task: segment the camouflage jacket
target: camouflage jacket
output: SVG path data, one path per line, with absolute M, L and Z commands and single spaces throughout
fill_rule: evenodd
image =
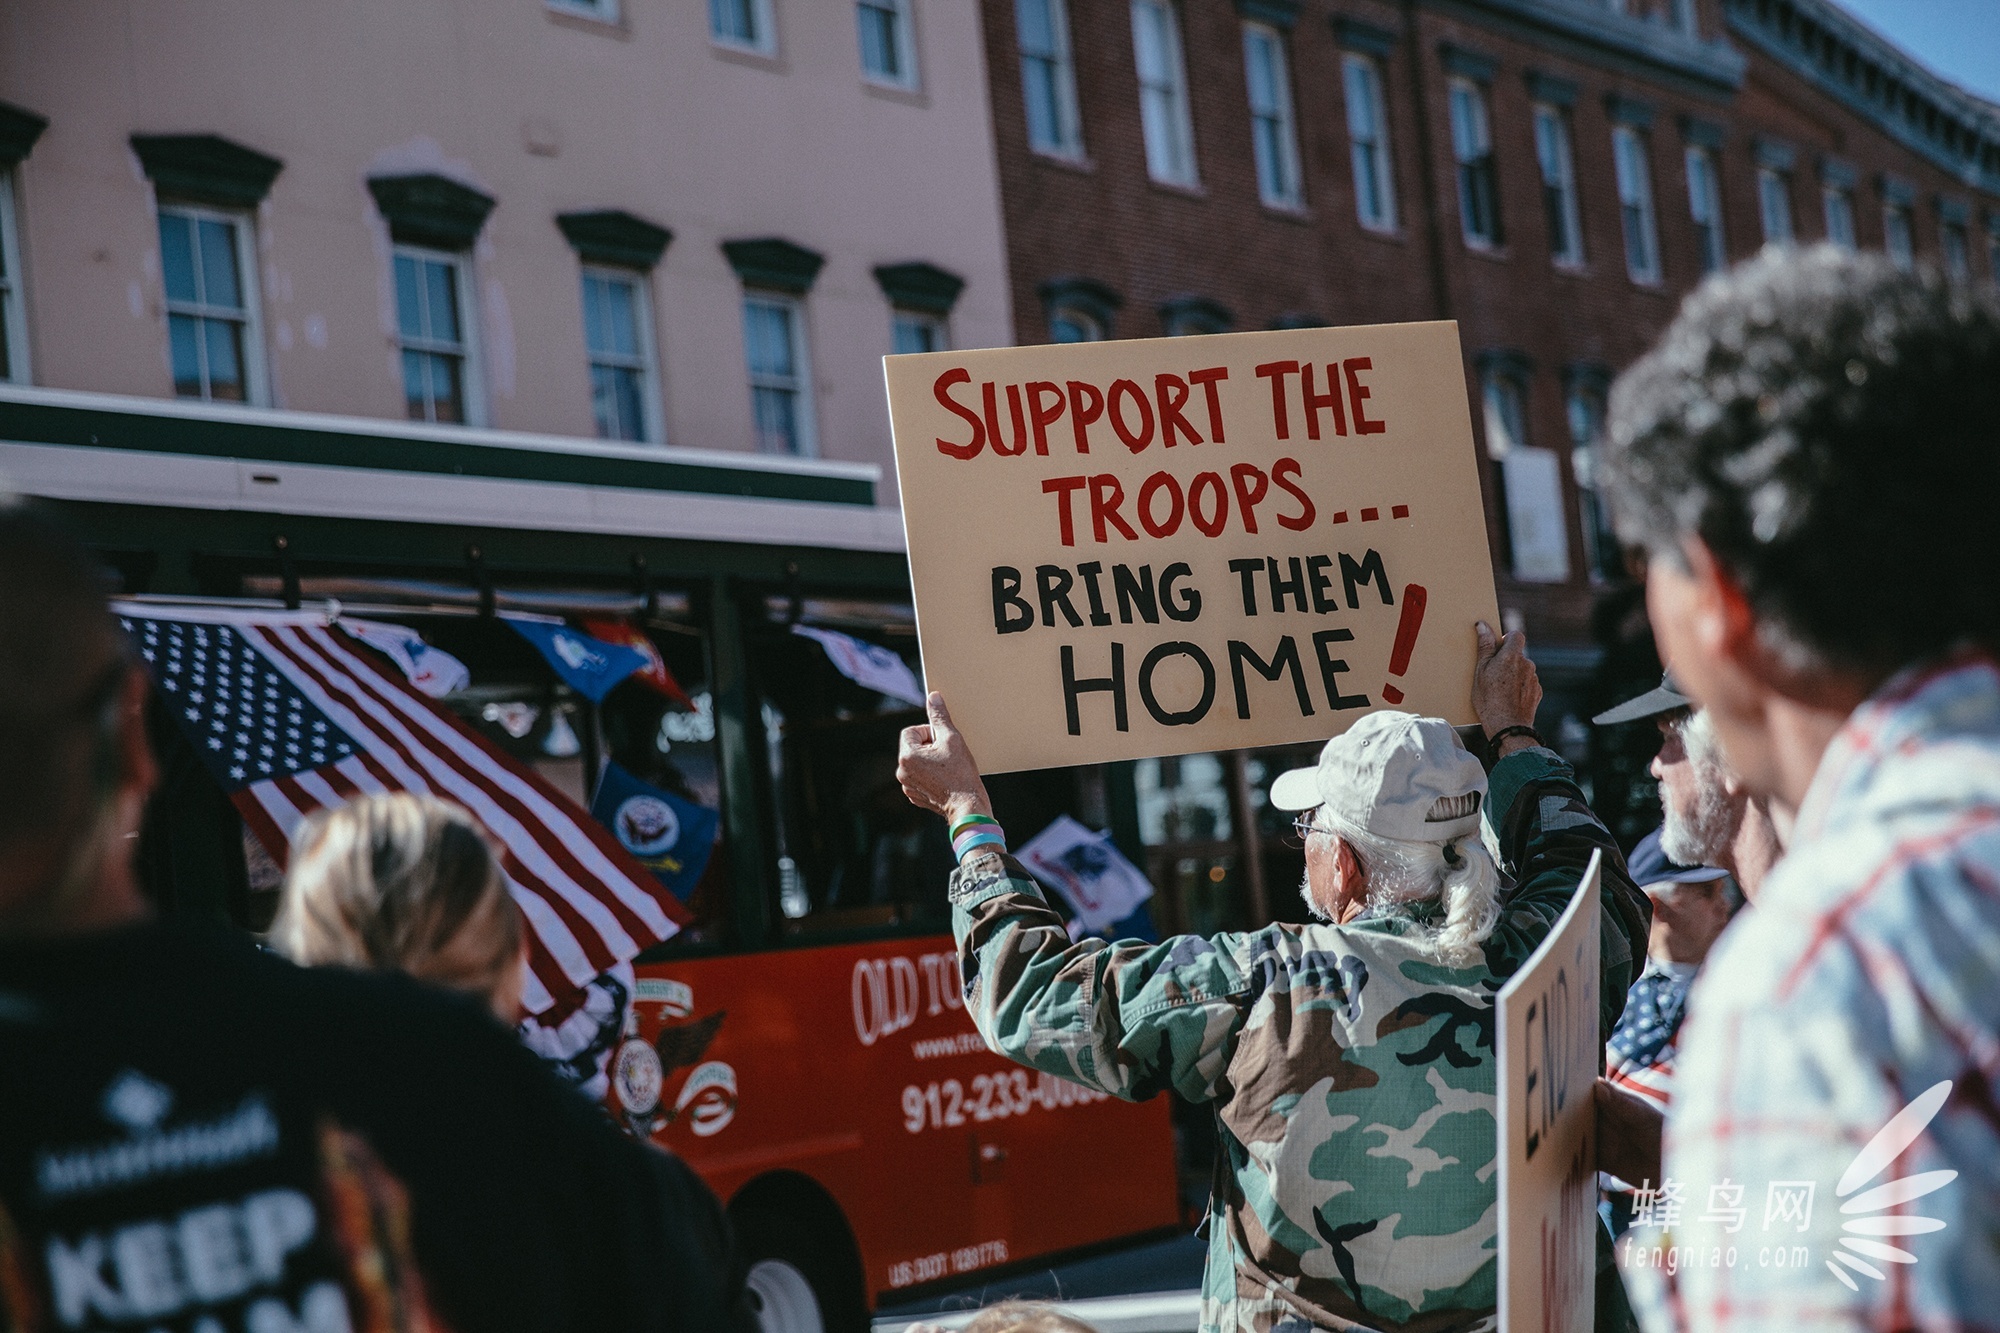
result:
M 1277 923 L 1257 932 L 1109 944 L 1093 938 L 1074 943 L 1026 870 L 1010 857 L 979 857 L 952 877 L 953 916 L 970 1012 L 989 1047 L 1011 1059 L 1137 1102 L 1168 1088 L 1215 1109 L 1219 1142 L 1201 1320 L 1202 1333 L 1288 1333 L 1307 1329 L 1449 1331 L 1492 1327 L 1497 1298 L 1496 1066 L 1493 995 L 1556 924 L 1595 849 L 1604 850 L 1601 1037 L 1609 1037 L 1644 947 L 1650 914 L 1610 834 L 1587 806 L 1566 762 L 1539 747 L 1508 756 L 1493 769 L 1487 815 L 1510 885 L 1482 965 L 1447 969 L 1425 954 L 1398 918 L 1364 919 L 1346 925 Z

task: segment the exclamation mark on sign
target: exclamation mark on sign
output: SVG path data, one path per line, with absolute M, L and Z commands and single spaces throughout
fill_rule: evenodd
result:
M 1427 590 L 1421 585 L 1410 584 L 1404 587 L 1401 614 L 1388 667 L 1388 675 L 1400 677 L 1405 674 L 1422 624 L 1427 602 Z M 1405 696 L 1394 684 L 1385 683 L 1382 693 L 1386 702 L 1392 705 L 1403 703 Z

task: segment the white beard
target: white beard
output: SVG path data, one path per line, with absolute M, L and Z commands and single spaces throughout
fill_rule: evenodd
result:
M 1741 806 L 1727 792 L 1727 771 L 1703 716 L 1698 714 L 1682 730 L 1695 780 L 1695 797 L 1690 810 L 1676 807 L 1662 787 L 1663 824 L 1660 841 L 1661 850 L 1673 861 L 1685 866 L 1716 865 L 1728 855 L 1744 815 Z

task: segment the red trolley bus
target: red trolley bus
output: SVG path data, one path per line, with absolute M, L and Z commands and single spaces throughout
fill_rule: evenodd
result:
M 636 960 L 623 1039 L 656 1052 L 658 1064 L 611 1080 L 610 1109 L 692 1163 L 726 1200 L 748 1250 L 768 1329 L 855 1330 L 884 1295 L 917 1291 L 1178 1224 L 1172 1133 L 1165 1104 L 1124 1105 L 986 1053 L 962 1007 L 943 889 L 952 862 L 942 826 L 909 808 L 892 778 L 895 734 L 920 714 L 845 678 L 799 626 L 837 631 L 916 659 L 898 516 L 874 505 L 874 468 L 0 386 L 0 471 L 15 488 L 56 502 L 120 576 L 126 598 L 277 608 L 316 604 L 407 626 L 469 666 L 471 680 L 442 700 L 464 723 L 583 803 L 607 764 L 720 813 L 718 842 L 687 903 L 692 923 Z M 169 910 L 228 916 L 253 931 L 269 923 L 278 874 L 171 725 L 160 725 L 164 775 L 139 853 L 148 890 Z M 623 619 L 658 649 L 679 699 L 627 682 L 595 705 L 571 692 L 496 611 Z M 1130 772 L 1107 768 L 1002 776 L 992 789 L 1010 826 L 1029 831 L 1065 811 L 1102 827 L 1130 805 Z

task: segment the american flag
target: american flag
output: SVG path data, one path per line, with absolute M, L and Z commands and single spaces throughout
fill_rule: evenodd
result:
M 293 830 L 313 811 L 377 790 L 427 793 L 463 806 L 490 832 L 530 937 L 523 1002 L 531 1014 L 543 1013 L 603 972 L 677 932 L 687 913 L 669 891 L 581 809 L 532 771 L 502 753 L 412 686 L 394 664 L 336 626 L 308 613 L 259 613 L 122 603 L 114 607 L 179 724 L 262 845 L 283 866 Z

